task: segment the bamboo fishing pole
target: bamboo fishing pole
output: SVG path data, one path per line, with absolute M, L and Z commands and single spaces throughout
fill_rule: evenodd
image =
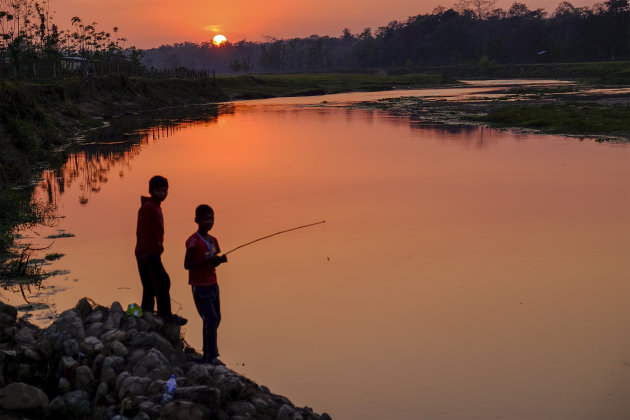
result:
M 266 239 L 285 233 L 292 231 L 325 223 L 326 221 L 325 220 L 317 222 L 281 231 L 262 237 L 246 243 L 241 245 L 226 252 L 222 255 L 226 255 L 246 246 L 250 245 L 259 241 Z

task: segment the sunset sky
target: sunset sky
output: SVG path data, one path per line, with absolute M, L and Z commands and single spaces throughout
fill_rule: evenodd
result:
M 78 16 L 86 23 L 97 22 L 99 30 L 110 31 L 114 25 L 119 27 L 119 36 L 129 39 L 126 46 L 134 45 L 140 48 L 148 48 L 185 41 L 197 42 L 210 41 L 215 34 L 222 33 L 231 42 L 242 40 L 257 41 L 264 40 L 266 35 L 278 38 L 305 37 L 313 34 L 339 36 L 344 28 L 348 27 L 355 35 L 367 27 L 375 29 L 394 20 L 404 21 L 410 16 L 430 12 L 438 5 L 451 7 L 455 0 L 334 0 L 305 1 L 273 0 L 232 0 L 228 2 L 196 0 L 51 0 L 51 10 L 55 10 L 54 21 L 62 28 L 68 27 L 71 17 Z M 543 8 L 551 13 L 561 0 L 522 0 L 530 9 Z M 596 1 L 579 0 L 571 2 L 576 6 L 590 6 Z M 515 0 L 498 0 L 497 6 L 507 9 Z

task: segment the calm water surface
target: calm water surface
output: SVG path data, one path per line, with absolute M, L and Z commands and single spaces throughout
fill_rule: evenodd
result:
M 80 297 L 88 296 L 103 304 L 140 302 L 141 290 L 133 253 L 137 210 L 151 175 L 161 174 L 169 178 L 170 193 L 163 205 L 166 225 L 164 263 L 172 279 L 173 310 L 189 319 L 185 339 L 200 350 L 201 322 L 195 310 L 183 265 L 185 239 L 195 231 L 194 208 L 202 202 L 213 206 L 216 213 L 215 234 L 224 250 L 276 231 L 325 219 L 326 224 L 280 236 L 237 251 L 218 270 L 224 317 L 219 331 L 221 356 L 228 366 L 296 402 L 339 419 L 498 418 L 605 419 L 630 418 L 630 147 L 554 136 L 523 135 L 480 128 L 456 132 L 416 125 L 377 111 L 314 106 L 322 101 L 364 100 L 393 95 L 389 92 L 245 102 L 222 107 L 218 115 L 203 122 L 147 130 L 137 146 L 97 146 L 71 155 L 58 182 L 44 181 L 36 191 L 37 197 L 53 197 L 62 217 L 57 226 L 28 233 L 41 246 L 54 241 L 42 238 L 61 229 L 77 236 L 57 239 L 48 251 L 66 254 L 46 270 L 69 270 L 47 280 L 39 292 L 33 290 L 28 300 L 49 304 L 50 310 L 33 313 L 32 321 L 45 325 L 52 321 L 45 317 L 73 306 Z M 22 295 L 2 291 L 3 297 L 20 304 Z M 467 87 L 447 94 L 452 96 L 478 94 Z

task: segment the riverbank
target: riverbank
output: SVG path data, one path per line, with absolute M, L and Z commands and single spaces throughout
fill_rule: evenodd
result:
M 159 317 L 147 313 L 141 318 L 126 315 L 120 303 L 114 302 L 108 307 L 98 305 L 84 297 L 76 306 L 63 312 L 51 326 L 41 329 L 22 318 L 18 318 L 16 309 L 0 301 L 0 411 L 5 419 L 33 418 L 120 419 L 241 419 L 246 418 L 288 420 L 330 420 L 329 414 L 318 414 L 308 407 L 297 407 L 289 400 L 223 366 L 196 363 L 194 359 L 199 357 L 181 337 L 180 327 L 164 323 Z M 163 401 L 165 382 L 175 374 L 177 386 L 171 401 Z
M 507 128 L 541 133 L 596 138 L 601 141 L 630 141 L 630 95 L 627 89 L 590 89 L 579 86 L 565 86 L 552 88 L 535 88 L 519 87 L 490 92 L 486 95 L 480 94 L 473 98 L 448 101 L 439 98 L 421 97 L 407 97 L 386 99 L 361 103 L 356 106 L 384 110 L 391 114 L 407 118 L 419 124 L 456 126 L 473 125 L 486 125 L 498 128 Z

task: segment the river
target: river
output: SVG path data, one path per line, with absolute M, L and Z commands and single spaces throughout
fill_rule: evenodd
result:
M 480 127 L 456 128 L 425 126 L 378 111 L 344 107 L 343 103 L 404 95 L 443 96 L 445 100 L 492 91 L 491 85 L 443 90 L 375 92 L 237 102 L 217 105 L 205 118 L 146 127 L 131 135 L 95 140 L 71 152 L 61 172 L 46 172 L 33 196 L 55 203 L 59 217 L 57 224 L 24 232 L 24 239 L 49 248 L 38 254 L 65 254 L 43 269 L 58 273 L 26 293 L 29 301 L 46 305 L 31 314 L 31 321 L 44 326 L 84 295 L 102 304 L 140 302 L 141 288 L 134 257 L 136 214 L 150 177 L 159 174 L 169 178 L 169 196 L 163 204 L 166 226 L 164 264 L 172 279 L 173 310 L 186 318 L 185 338 L 194 348 L 201 348 L 201 322 L 194 307 L 183 264 L 186 238 L 195 231 L 194 208 L 207 202 L 215 209 L 215 234 L 223 250 L 284 229 L 323 220 L 327 223 L 278 236 L 235 251 L 218 270 L 223 318 L 219 331 L 220 358 L 231 368 L 282 395 L 338 419 L 591 418 L 630 418 L 630 145 L 548 135 L 523 134 Z M 2 298 L 14 304 L 25 303 L 21 294 L 2 290 Z M 61 233 L 75 235 L 51 239 L 45 237 Z

